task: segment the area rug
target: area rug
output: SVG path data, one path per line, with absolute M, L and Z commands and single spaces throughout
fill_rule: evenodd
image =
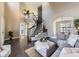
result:
M 31 48 L 25 50 L 25 53 L 30 57 L 42 57 L 38 54 L 40 53 L 37 53 L 35 49 L 33 48 L 35 47 L 31 47 Z

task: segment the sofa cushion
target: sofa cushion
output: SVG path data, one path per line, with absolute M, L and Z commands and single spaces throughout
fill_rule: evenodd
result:
M 61 48 L 68 47 L 72 47 L 72 46 L 68 44 L 67 40 L 58 40 L 57 45 Z
M 59 57 L 60 51 L 61 53 L 62 48 L 57 48 L 57 50 L 50 56 L 53 57 Z
M 63 44 L 64 46 L 59 47 L 61 46 L 59 46 L 55 52 L 50 56 L 53 57 L 59 57 L 60 53 L 61 53 L 62 49 L 67 47 L 68 48 L 72 47 L 68 44 L 67 45 Z
M 73 48 L 77 40 L 77 35 L 71 34 L 69 38 L 67 40 L 68 44 L 70 44 Z
M 78 56 L 79 58 L 79 48 L 63 48 L 59 56 L 62 57 L 73 57 L 74 55 L 74 57 Z
M 76 49 L 78 46 L 79 48 L 79 40 L 77 40 L 75 44 Z
M 62 45 L 67 43 L 67 41 L 65 40 L 58 40 L 57 42 L 58 46 L 62 46 Z
M 63 56 L 59 56 L 62 57 L 79 57 L 79 53 L 73 53 L 71 54 L 67 54 Z

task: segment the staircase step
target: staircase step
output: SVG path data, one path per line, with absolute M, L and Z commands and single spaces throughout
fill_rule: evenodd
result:
M 42 25 L 41 25 L 37 26 L 37 27 L 33 34 L 32 35 L 33 38 L 36 34 L 37 36 L 39 32 L 40 33 L 42 30 Z

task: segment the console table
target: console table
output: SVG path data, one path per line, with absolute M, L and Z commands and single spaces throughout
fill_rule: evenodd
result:
M 56 49 L 56 44 L 55 43 L 48 40 L 46 42 L 42 42 L 38 41 L 36 42 L 34 47 L 37 52 L 44 57 L 47 57 L 51 55 Z

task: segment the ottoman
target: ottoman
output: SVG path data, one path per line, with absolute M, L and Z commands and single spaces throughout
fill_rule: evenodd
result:
M 56 44 L 55 43 L 48 40 L 46 42 L 42 42 L 38 41 L 36 42 L 34 47 L 37 52 L 44 57 L 49 57 L 51 54 L 52 56 L 52 54 L 56 49 Z

